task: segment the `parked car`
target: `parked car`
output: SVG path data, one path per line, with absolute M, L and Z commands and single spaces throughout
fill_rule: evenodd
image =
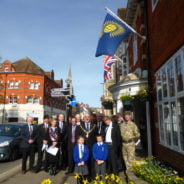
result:
M 0 124 L 0 161 L 9 160 L 13 161 L 13 160 L 17 159 L 20 153 L 20 148 L 19 148 L 21 140 L 21 127 L 25 125 L 23 124 L 14 123 L 10 124 Z

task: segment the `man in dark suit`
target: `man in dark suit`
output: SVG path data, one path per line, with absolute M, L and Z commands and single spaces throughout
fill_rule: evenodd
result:
M 34 172 L 38 173 L 41 169 L 42 165 L 43 157 L 45 151 L 43 150 L 42 149 L 42 148 L 44 144 L 47 145 L 47 140 L 45 140 L 45 139 L 47 132 L 48 129 L 50 125 L 49 124 L 49 118 L 51 118 L 47 115 L 45 115 L 44 118 L 43 122 L 44 121 L 42 124 L 38 125 L 37 132 L 37 141 L 38 157 L 36 171 Z M 46 170 L 47 170 L 47 168 L 43 168 Z M 46 157 L 46 154 L 45 155 Z
M 71 124 L 69 124 L 67 132 L 68 140 L 67 138 L 67 143 L 68 159 L 68 171 L 64 174 L 69 174 L 73 172 L 74 168 L 73 153 L 73 149 L 76 143 L 77 137 L 76 132 L 77 124 L 76 119 L 77 118 L 73 117 L 71 119 Z
M 59 127 L 61 136 L 60 153 L 59 166 L 59 168 L 65 170 L 65 169 L 67 166 L 67 148 L 66 150 L 67 144 L 67 132 L 68 124 L 69 123 L 65 122 L 65 116 L 63 114 L 59 114 L 58 119 L 58 124 L 57 126 Z
M 97 115 L 97 122 L 98 134 L 103 134 L 103 130 L 104 131 L 106 126 L 103 120 L 104 119 L 104 115 L 100 113 L 98 114 Z
M 84 122 L 81 123 L 81 125 L 77 126 L 77 131 L 76 129 L 77 136 L 83 136 L 85 138 L 85 142 L 88 147 L 90 151 L 90 156 L 91 154 L 89 161 L 89 168 L 91 176 L 93 176 L 95 172 L 94 171 L 94 161 L 92 157 L 92 148 L 94 143 L 96 143 L 96 135 L 98 134 L 98 130 L 96 124 L 92 123 L 91 122 L 91 115 L 87 113 L 84 118 Z
M 105 132 L 105 141 L 108 146 L 108 154 L 107 165 L 107 169 L 108 173 L 113 173 L 117 175 L 118 173 L 118 148 L 121 144 L 121 135 L 119 127 L 117 124 L 117 123 L 112 122 L 110 117 L 106 116 L 104 119 L 106 125 Z
M 20 146 L 22 150 L 22 173 L 25 174 L 26 172 L 26 165 L 28 156 L 30 157 L 29 164 L 29 171 L 32 172 L 33 172 L 33 168 L 35 156 L 35 146 L 37 135 L 37 127 L 31 123 L 33 122 L 33 117 L 28 117 L 27 120 L 27 125 L 23 126 L 21 130 L 21 135 L 22 141 Z

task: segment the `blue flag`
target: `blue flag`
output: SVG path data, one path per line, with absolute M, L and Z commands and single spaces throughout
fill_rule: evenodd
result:
M 113 56 L 117 49 L 123 39 L 127 37 L 130 33 L 133 33 L 133 31 L 122 22 L 114 17 L 108 13 L 107 13 L 102 29 L 96 52 L 96 57 L 103 55 Z

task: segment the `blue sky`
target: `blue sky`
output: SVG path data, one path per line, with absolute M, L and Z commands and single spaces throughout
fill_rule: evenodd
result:
M 55 79 L 66 79 L 69 66 L 71 65 L 73 75 L 74 91 L 78 101 L 81 102 L 87 103 L 91 106 L 97 107 L 100 106 L 100 98 L 102 94 L 102 87 L 101 83 L 103 82 L 103 57 L 95 58 L 95 53 L 99 35 L 105 16 L 104 6 L 106 6 L 115 12 L 117 12 L 117 8 L 126 7 L 127 0 L 1 0 L 0 3 L 0 55 L 3 59 L 1 61 L 8 59 L 13 62 L 24 57 L 28 57 L 38 64 L 42 68 L 47 71 L 48 70 L 54 69 L 55 75 Z

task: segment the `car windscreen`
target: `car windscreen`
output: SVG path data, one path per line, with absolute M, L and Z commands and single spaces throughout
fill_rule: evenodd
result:
M 19 134 L 20 130 L 20 127 L 15 125 L 0 125 L 0 136 L 12 136 L 13 137 Z

